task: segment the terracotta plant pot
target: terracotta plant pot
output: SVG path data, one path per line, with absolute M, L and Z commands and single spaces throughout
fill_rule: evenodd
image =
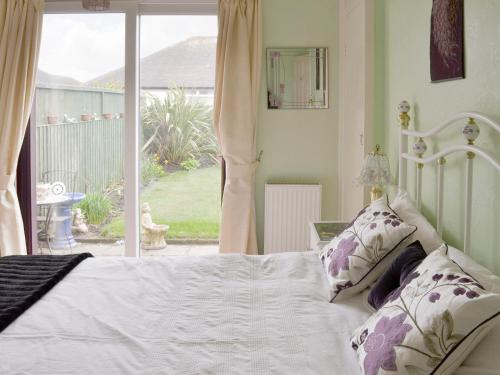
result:
M 113 116 L 113 114 L 105 113 L 106 114 L 102 114 L 102 117 L 107 120 L 113 119 L 114 114 Z
M 47 118 L 47 123 L 50 124 L 56 124 L 58 121 L 58 116 L 52 115 L 48 115 Z
M 90 114 L 82 114 L 81 117 L 81 121 L 90 121 L 92 117 Z
M 126 115 L 122 112 L 123 113 L 119 113 L 119 118 L 124 118 L 124 115 Z

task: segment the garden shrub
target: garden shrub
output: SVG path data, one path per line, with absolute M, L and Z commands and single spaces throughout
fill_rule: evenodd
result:
M 183 90 L 179 89 L 170 90 L 166 98 L 159 98 L 148 93 L 143 99 L 147 104 L 141 112 L 144 144 L 141 150 L 147 155 L 158 155 L 158 163 L 181 166 L 183 162 L 193 158 L 197 159 L 201 155 L 209 155 L 214 161 L 218 152 L 218 146 L 212 124 L 212 109 L 209 105 L 189 99 Z
M 111 200 L 108 197 L 101 193 L 89 193 L 76 207 L 80 208 L 84 214 L 86 218 L 88 223 L 95 225 L 99 225 L 109 216 L 112 206 Z
M 141 167 L 141 176 L 143 185 L 148 185 L 152 181 L 161 177 L 165 176 L 165 172 L 163 166 L 158 163 L 157 160 L 158 158 L 147 157 L 143 159 Z
M 181 167 L 186 170 L 189 171 L 198 169 L 200 166 L 200 162 L 196 159 L 192 157 L 180 163 Z

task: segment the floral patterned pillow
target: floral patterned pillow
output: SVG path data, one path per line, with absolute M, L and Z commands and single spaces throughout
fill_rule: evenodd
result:
M 352 348 L 356 350 L 363 373 L 367 375 L 382 374 L 407 374 L 411 375 L 432 374 L 451 374 L 456 370 L 466 357 L 499 319 L 500 315 L 500 295 L 485 290 L 476 280 L 466 273 L 447 256 L 445 244 L 439 249 L 433 252 L 407 277 L 402 285 L 394 291 L 384 306 L 370 317 L 364 325 L 356 330 L 351 340 Z
M 400 217 L 387 205 L 385 197 L 375 201 L 360 212 L 353 222 L 339 235 L 328 244 L 320 254 L 331 289 L 331 301 L 344 299 L 357 293 L 366 288 L 380 276 L 398 253 L 394 250 L 415 231 L 417 227 L 404 223 Z

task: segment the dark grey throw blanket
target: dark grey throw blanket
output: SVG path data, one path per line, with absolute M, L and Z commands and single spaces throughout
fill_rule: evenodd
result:
M 74 268 L 82 261 L 92 255 L 88 253 L 68 255 L 45 255 L 23 256 L 12 256 L 0 257 L 0 332 L 36 302 L 70 272 Z

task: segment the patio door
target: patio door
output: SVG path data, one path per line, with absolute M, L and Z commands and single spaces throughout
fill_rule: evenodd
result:
M 35 253 L 52 253 L 89 251 L 96 255 L 121 255 L 132 256 L 145 255 L 164 255 L 174 247 L 168 246 L 166 251 L 163 243 L 216 243 L 218 234 L 220 199 L 220 169 L 217 146 L 212 128 L 212 105 L 215 70 L 215 41 L 217 33 L 216 0 L 159 1 L 113 1 L 109 12 L 90 12 L 82 10 L 80 1 L 48 1 L 46 5 L 34 113 L 30 129 L 32 133 L 31 151 L 36 153 L 36 166 L 32 184 L 32 196 L 36 196 L 31 225 L 37 232 L 33 241 Z
M 118 216 L 124 221 L 124 187 L 125 81 L 123 74 L 110 80 L 103 80 L 111 71 L 124 65 L 125 49 L 125 15 L 121 13 L 93 13 L 73 14 L 44 14 L 42 37 L 36 87 L 36 97 L 33 115 L 36 146 L 36 221 L 38 253 L 90 252 L 96 255 L 124 255 L 124 247 L 110 236 L 114 218 Z
M 140 170 L 141 254 L 146 255 L 183 255 L 217 253 L 220 215 L 220 162 L 218 158 L 219 151 L 213 128 L 213 97 L 214 93 L 217 20 L 216 15 L 144 15 L 140 17 L 140 158 Z

